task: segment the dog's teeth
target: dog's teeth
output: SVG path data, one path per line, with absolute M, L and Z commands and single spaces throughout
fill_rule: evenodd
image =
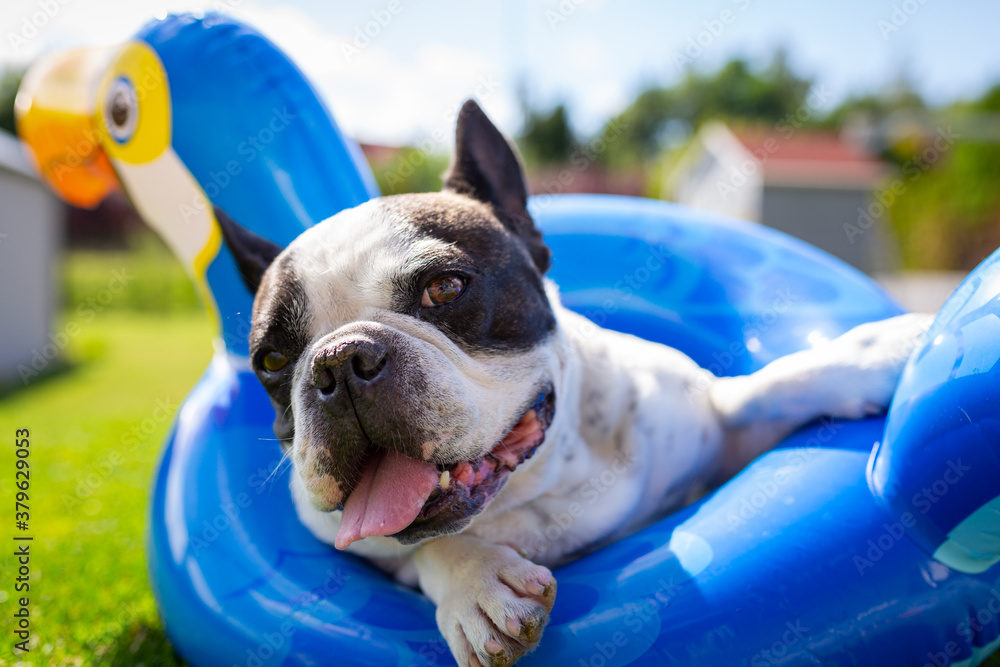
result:
M 440 474 L 439 482 L 440 488 L 444 491 L 448 490 L 450 483 L 450 471 L 446 470 Z

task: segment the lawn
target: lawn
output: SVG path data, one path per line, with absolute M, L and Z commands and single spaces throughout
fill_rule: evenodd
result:
M 153 469 L 175 411 L 208 363 L 212 352 L 210 326 L 180 268 L 154 245 L 126 253 L 73 253 L 63 265 L 65 309 L 56 331 L 74 331 L 65 350 L 66 363 L 31 381 L 0 393 L 0 428 L 7 438 L 17 428 L 31 429 L 31 500 L 32 568 L 31 589 L 34 644 L 22 663 L 8 661 L 9 647 L 0 653 L 0 665 L 181 665 L 165 638 L 148 585 L 144 553 L 146 510 Z M 12 637 L 12 592 L 5 577 L 0 627 L 5 643 Z M 103 300 L 114 270 L 131 277 L 124 288 Z M 0 510 L 0 522 L 9 527 L 14 521 L 12 504 L 5 502 Z M 0 475 L 5 499 L 13 496 L 11 474 Z M 14 572 L 12 550 L 4 549 L 3 572 Z M 3 465 L 13 467 L 14 458 L 9 449 Z M 994 657 L 986 664 L 1000 667 L 1000 658 Z
M 31 508 L 33 631 L 37 643 L 27 656 L 33 665 L 178 665 L 162 633 L 147 579 L 144 552 L 146 509 L 153 468 L 175 410 L 207 364 L 211 354 L 208 318 L 196 312 L 167 314 L 107 312 L 82 328 L 68 350 L 77 363 L 2 399 L 0 426 L 8 434 L 18 427 L 31 429 Z M 0 519 L 6 527 L 13 523 L 11 503 L 3 503 Z M 5 643 L 11 636 L 10 615 L 4 612 L 1 624 Z M 11 550 L 5 550 L 4 572 L 13 572 Z M 10 497 L 10 475 L 3 475 L 5 497 Z
M 73 253 L 64 264 L 64 312 L 55 332 L 71 332 L 64 354 L 65 363 L 28 382 L 27 387 L 7 388 L 0 398 L 0 429 L 9 436 L 17 428 L 31 429 L 31 582 L 34 646 L 21 665 L 179 665 L 164 636 L 148 584 L 144 552 L 146 510 L 153 469 L 175 411 L 206 366 L 212 353 L 210 323 L 197 304 L 181 268 L 154 246 L 126 253 Z M 8 664 L 12 619 L 5 603 L 0 628 L 7 646 L 0 654 L 0 665 Z M 4 502 L 0 519 L 6 527 L 14 522 L 12 503 Z M 12 550 L 4 549 L 3 572 L 14 572 Z M 5 498 L 12 498 L 11 475 L 0 475 Z M 128 276 L 123 290 L 111 282 L 113 270 Z M 0 600 L 13 601 L 5 580 Z M 13 467 L 13 453 L 8 449 L 3 464 Z

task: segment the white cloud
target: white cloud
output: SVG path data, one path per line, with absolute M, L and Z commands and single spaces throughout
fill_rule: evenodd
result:
M 342 32 L 330 31 L 303 11 L 290 7 L 266 7 L 239 0 L 153 0 L 141 3 L 120 0 L 7 0 L 0 12 L 0 66 L 26 64 L 45 51 L 86 46 L 104 46 L 126 41 L 151 18 L 181 11 L 205 12 L 227 6 L 228 13 L 255 27 L 287 53 L 309 78 L 345 132 L 364 141 L 392 144 L 425 141 L 431 136 L 446 136 L 440 151 L 450 150 L 456 108 L 464 99 L 478 94 L 487 112 L 509 133 L 517 129 L 514 125 L 518 115 L 512 82 L 504 80 L 502 63 L 494 62 L 482 54 L 435 42 L 424 42 L 407 58 L 380 45 L 398 28 L 390 23 L 376 32 L 370 25 L 371 41 L 355 43 L 354 25 L 343 28 Z M 12 49 L 8 32 L 19 36 L 26 19 L 30 24 L 43 7 L 55 8 L 34 32 Z
M 143 25 L 155 16 L 164 16 L 170 12 L 190 11 L 205 7 L 205 3 L 188 0 L 151 0 L 141 3 L 119 0 L 5 0 L 0 11 L 0 65 L 23 65 L 45 52 L 49 51 L 88 46 L 107 46 L 126 41 Z
M 566 63 L 578 72 L 586 72 L 586 80 L 579 85 L 586 91 L 582 97 L 586 104 L 577 104 L 572 108 L 575 126 L 586 134 L 598 131 L 607 119 L 621 111 L 629 102 L 622 73 L 612 66 L 616 58 L 606 43 L 598 39 L 580 34 L 569 34 L 565 41 Z
M 439 147 L 443 152 L 450 146 L 457 106 L 465 99 L 478 93 L 485 109 L 510 131 L 517 110 L 510 84 L 503 80 L 501 66 L 480 54 L 433 42 L 423 43 L 408 59 L 379 45 L 382 39 L 392 39 L 392 23 L 373 34 L 368 43 L 356 39 L 355 26 L 338 33 L 328 31 L 299 10 L 285 7 L 278 9 L 249 9 L 240 16 L 255 26 L 266 26 L 266 35 L 288 54 L 313 82 L 345 131 L 365 141 L 394 144 L 419 141 L 444 134 L 448 140 Z

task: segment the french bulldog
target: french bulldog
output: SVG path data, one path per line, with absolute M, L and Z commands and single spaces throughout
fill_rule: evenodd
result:
M 822 415 L 857 419 L 886 408 L 904 363 L 931 321 L 926 315 L 906 315 L 860 326 L 821 347 L 788 355 L 745 377 L 716 377 L 676 349 L 595 326 L 560 305 L 557 287 L 545 278 L 551 255 L 527 210 L 527 191 L 518 156 L 474 101 L 468 101 L 458 116 L 455 153 L 441 192 L 380 197 L 312 226 L 283 249 L 217 213 L 223 236 L 255 298 L 250 339 L 251 365 L 274 403 L 274 431 L 294 466 L 290 488 L 300 520 L 322 541 L 367 558 L 406 584 L 418 586 L 435 604 L 438 625 L 459 665 L 510 665 L 538 645 L 557 592 L 551 568 L 650 523 L 709 485 L 724 481 L 799 426 Z M 616 479 L 584 513 L 576 512 L 593 479 L 611 468 Z M 551 531 L 555 516 L 575 516 L 571 525 Z

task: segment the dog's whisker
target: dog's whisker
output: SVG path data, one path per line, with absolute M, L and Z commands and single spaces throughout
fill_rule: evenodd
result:
M 282 465 L 287 462 L 291 465 L 290 454 L 291 450 L 289 450 L 284 452 L 278 463 L 272 471 L 264 481 L 264 485 L 269 485 L 272 479 L 276 479 L 279 472 L 281 472 Z M 268 488 L 268 492 L 270 492 L 270 488 Z

